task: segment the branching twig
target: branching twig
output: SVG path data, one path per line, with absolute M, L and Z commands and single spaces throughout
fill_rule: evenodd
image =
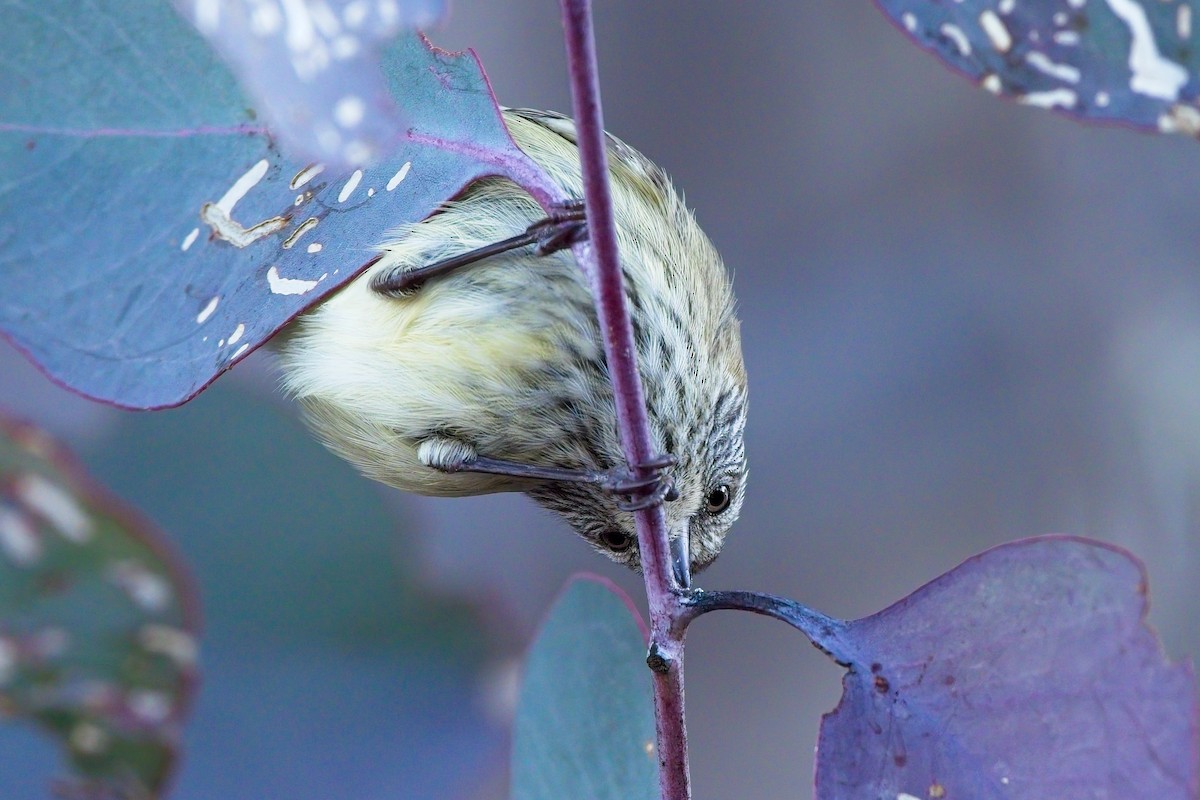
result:
M 613 387 L 620 434 L 627 461 L 639 477 L 648 477 L 642 467 L 655 457 L 637 362 L 631 321 L 618 257 L 589 0 L 561 0 L 585 195 L 589 239 L 572 248 L 582 267 L 591 277 Z M 683 592 L 674 582 L 664 515 L 660 505 L 638 512 L 636 518 L 650 619 L 650 648 L 647 661 L 653 671 L 661 800 L 689 800 L 690 792 L 684 708 L 683 641 L 688 624 L 700 615 L 716 609 L 740 609 L 769 615 L 783 620 L 805 632 L 819 649 L 844 651 L 840 636 L 845 623 L 823 616 L 789 600 L 748 592 Z
M 589 0 L 561 0 L 590 239 L 574 248 L 577 259 L 590 274 L 613 387 L 621 439 L 629 466 L 648 478 L 640 468 L 655 456 L 638 369 L 632 327 L 619 263 L 606 156 L 597 67 Z M 649 609 L 661 793 L 664 800 L 687 800 L 690 796 L 683 697 L 683 639 L 673 635 L 674 619 L 681 609 L 673 582 L 665 521 L 661 505 L 637 512 L 636 520 Z
M 820 613 L 790 599 L 750 591 L 710 591 L 696 590 L 683 596 L 675 617 L 675 636 L 682 639 L 686 628 L 694 619 L 708 612 L 719 610 L 740 610 L 772 617 L 788 624 L 805 634 L 811 643 L 842 666 L 849 666 L 845 654 L 855 652 L 844 634 L 847 623 Z

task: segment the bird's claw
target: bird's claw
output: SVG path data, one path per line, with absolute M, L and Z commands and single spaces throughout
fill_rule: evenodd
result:
M 492 458 L 472 453 L 468 457 L 458 452 L 456 458 L 440 457 L 425 464 L 444 472 L 472 472 L 502 475 L 525 480 L 541 480 L 593 484 L 618 497 L 617 505 L 620 510 L 630 512 L 643 510 L 678 498 L 678 493 L 674 481 L 665 471 L 677 464 L 677 458 L 668 454 L 652 457 L 636 468 L 621 466 L 602 471 L 539 466 Z
M 606 480 L 601 483 L 607 490 L 619 496 L 625 496 L 629 499 L 619 499 L 617 505 L 620 510 L 630 512 L 644 510 L 677 498 L 678 492 L 673 479 L 663 472 L 677 464 L 677 459 L 668 453 L 647 460 L 636 468 L 620 467 L 606 473 Z M 638 472 L 650 472 L 639 477 Z
M 547 255 L 572 246 L 588 238 L 585 209 L 582 201 L 572 201 L 544 218 L 530 225 L 526 232 L 536 243 L 535 252 L 539 255 Z

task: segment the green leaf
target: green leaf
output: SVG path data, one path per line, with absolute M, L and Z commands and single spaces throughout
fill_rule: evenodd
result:
M 657 763 L 651 675 L 645 664 L 645 637 L 630 600 L 614 586 L 599 578 L 579 577 L 572 580 L 556 603 L 528 655 L 515 725 L 512 800 L 558 800 L 562 798 L 587 798 L 591 800 L 651 800 L 658 797 Z
M 159 796 L 173 771 L 181 726 L 195 682 L 196 614 L 190 586 L 176 561 L 149 526 L 92 483 L 62 448 L 38 430 L 0 418 L 0 712 L 30 722 L 59 739 L 84 794 L 90 797 L 147 798 Z

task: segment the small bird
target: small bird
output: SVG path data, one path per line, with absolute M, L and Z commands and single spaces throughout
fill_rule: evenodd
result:
M 299 401 L 312 428 L 325 444 L 374 480 L 416 493 L 449 497 L 518 490 L 563 517 L 593 548 L 638 571 L 641 567 L 632 509 L 663 501 L 677 582 L 683 586 L 718 555 L 743 502 L 747 470 L 743 436 L 747 405 L 746 377 L 731 282 L 720 258 L 662 170 L 626 144 L 609 135 L 608 154 L 618 244 L 653 440 L 661 454 L 652 480 L 633 480 L 624 463 L 608 370 L 589 282 L 566 247 L 586 235 L 581 203 L 549 218 L 524 190 L 503 178 L 482 179 L 424 221 L 391 231 L 374 262 L 348 285 L 298 318 L 280 339 L 284 389 Z M 503 117 L 516 143 L 574 198 L 583 197 L 574 121 L 549 112 L 507 108 Z

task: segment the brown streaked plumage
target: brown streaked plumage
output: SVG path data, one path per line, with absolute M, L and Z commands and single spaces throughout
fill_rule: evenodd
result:
M 545 215 L 523 190 L 502 179 L 482 180 L 426 221 L 401 227 L 379 247 L 383 256 L 355 281 L 298 319 L 280 342 L 286 390 L 299 399 L 314 430 L 333 449 L 371 477 L 409 492 L 448 496 L 519 490 L 565 518 L 588 542 L 617 561 L 640 569 L 632 514 L 620 509 L 620 498 L 598 485 L 445 470 L 477 456 L 543 467 L 610 470 L 623 463 L 607 369 L 588 282 L 568 251 L 539 256 L 530 247 L 495 255 L 393 297 L 372 288 L 398 274 L 511 237 Z M 722 262 L 663 172 L 633 149 L 610 136 L 609 155 L 618 238 L 652 433 L 659 449 L 678 458 L 671 472 L 677 495 L 664 504 L 671 539 L 686 535 L 694 572 L 714 560 L 741 506 L 746 476 L 743 430 L 746 416 L 746 379 L 730 281 Z M 508 109 L 504 117 L 516 142 L 575 198 L 582 195 L 573 122 L 556 114 Z

